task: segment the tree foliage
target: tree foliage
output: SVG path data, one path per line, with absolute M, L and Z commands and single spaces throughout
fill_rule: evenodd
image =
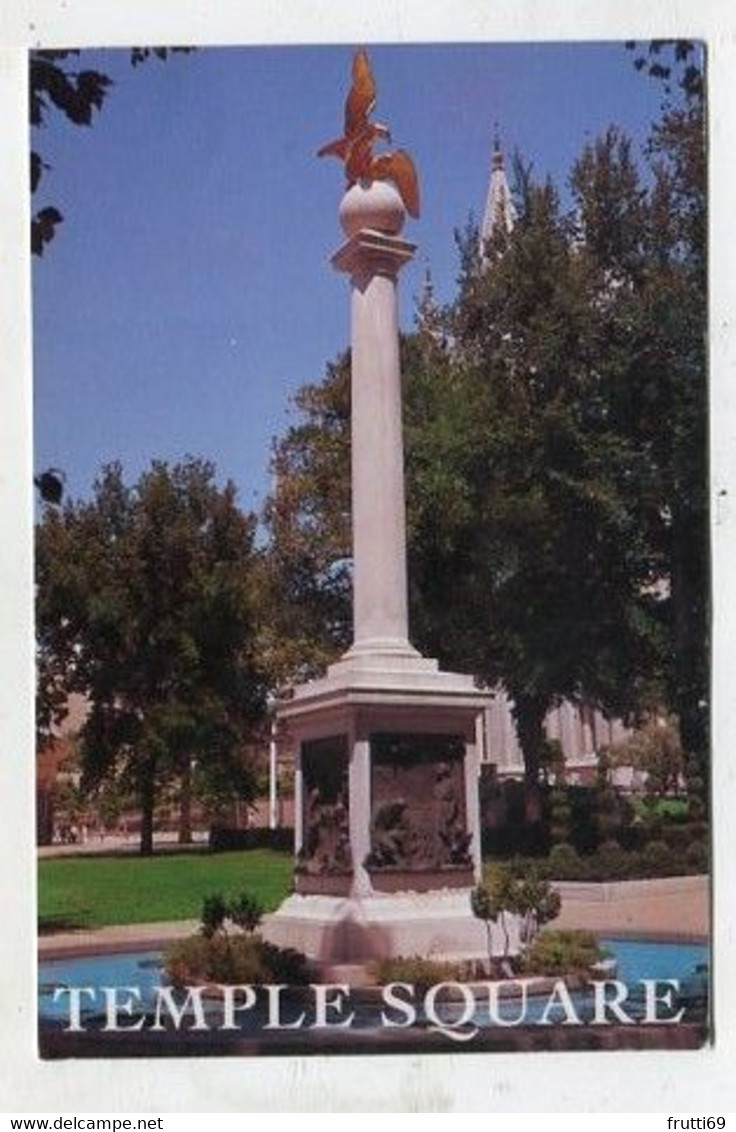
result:
M 660 796 L 678 792 L 685 769 L 682 747 L 676 719 L 659 716 L 652 716 L 646 720 L 624 740 L 611 747 L 607 756 L 611 766 L 630 766 L 646 775 L 647 787 L 650 794 Z
M 270 535 L 268 558 L 268 578 L 263 606 L 268 609 L 265 647 L 275 684 L 315 676 L 349 644 L 351 623 L 351 571 L 349 418 L 350 410 L 349 356 L 344 356 L 328 367 L 324 381 L 301 388 L 294 403 L 301 417 L 275 445 L 272 460 L 273 490 L 266 505 L 265 519 Z
M 82 53 L 77 49 L 37 49 L 30 52 L 29 79 L 29 110 L 31 127 L 44 128 L 51 113 L 58 112 L 74 125 L 90 126 L 97 112 L 101 110 L 113 84 L 109 76 L 95 69 L 76 69 L 75 62 Z M 38 210 L 32 218 L 31 233 L 31 247 L 34 255 L 42 256 L 45 247 L 53 238 L 57 227 L 64 219 L 58 208 L 49 205 Z M 190 52 L 192 48 L 156 48 L 133 48 L 130 53 L 131 64 L 135 67 L 152 57 L 164 60 L 173 52 Z M 34 194 L 49 167 L 35 147 L 31 153 L 31 189 Z
M 453 609 L 441 604 L 446 578 L 461 577 L 463 584 L 463 645 L 454 658 L 493 686 L 502 682 L 510 693 L 526 765 L 530 816 L 534 816 L 544 743 L 543 721 L 549 709 L 564 698 L 596 704 L 611 714 L 628 714 L 655 691 L 664 625 L 656 584 L 663 564 L 642 529 L 640 510 L 646 503 L 650 468 L 634 437 L 622 429 L 612 406 L 630 378 L 629 325 L 624 303 L 633 285 L 640 227 L 641 196 L 625 142 L 613 131 L 582 156 L 576 172 L 581 187 L 578 217 L 563 215 L 554 186 L 526 184 L 518 223 L 488 270 L 480 262 L 474 230 L 461 239 L 463 271 L 458 298 L 449 313 L 453 342 L 451 363 L 459 386 L 450 415 L 464 414 L 464 426 L 448 429 L 453 447 L 431 458 L 460 473 L 466 518 L 451 535 L 443 561 L 436 556 L 424 565 L 435 578 L 433 629 L 437 642 L 454 643 Z M 438 517 L 447 534 L 446 509 Z
M 37 530 L 37 628 L 41 672 L 39 722 L 43 728 L 61 717 L 66 696 L 74 690 L 87 696 L 90 711 L 81 731 L 83 782 L 89 788 L 114 778 L 136 793 L 143 814 L 142 851 L 151 851 L 155 800 L 168 783 L 180 780 L 196 756 L 200 778 L 228 793 L 253 793 L 253 775 L 240 756 L 247 736 L 263 710 L 267 679 L 257 655 L 258 554 L 254 548 L 255 519 L 238 510 L 233 484 L 217 488 L 212 464 L 191 460 L 171 467 L 156 461 L 132 488 L 125 483 L 119 464 L 104 468 L 89 502 L 68 502 L 62 511 L 48 508 Z

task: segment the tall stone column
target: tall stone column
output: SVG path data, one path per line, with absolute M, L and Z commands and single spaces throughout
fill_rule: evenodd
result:
M 419 215 L 419 190 L 412 159 L 405 150 L 373 155 L 373 145 L 387 129 L 369 121 L 375 100 L 375 86 L 365 51 L 355 52 L 352 84 L 345 106 L 345 134 L 318 152 L 343 159 L 349 186 L 340 204 L 340 220 L 347 239 L 331 263 L 350 279 L 351 297 L 354 631 L 352 647 L 322 677 L 297 685 L 279 702 L 278 715 L 298 745 L 295 889 L 263 928 L 272 943 L 296 948 L 319 962 L 332 982 L 334 966 L 392 956 L 420 954 L 485 957 L 488 943 L 483 926 L 471 916 L 469 891 L 480 875 L 480 828 L 478 812 L 478 764 L 482 742 L 481 717 L 493 699 L 467 675 L 440 671 L 437 659 L 421 656 L 409 643 L 404 478 L 397 290 L 400 268 L 412 259 L 415 247 L 400 237 L 406 213 Z M 508 951 L 500 929 L 493 944 L 497 954 Z
M 353 553 L 354 586 L 354 639 L 348 658 L 417 656 L 408 639 L 405 505 L 397 289 L 397 277 L 402 266 L 411 260 L 415 247 L 398 236 L 404 221 L 404 209 L 398 192 L 388 182 L 374 182 L 368 186 L 354 184 L 345 195 L 340 210 L 341 223 L 349 239 L 331 260 L 336 269 L 349 275 L 351 286 L 352 402 L 351 407 Z

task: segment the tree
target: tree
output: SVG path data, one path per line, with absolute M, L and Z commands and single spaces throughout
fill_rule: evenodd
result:
M 234 485 L 216 486 L 212 464 L 193 460 L 172 466 L 155 461 L 134 487 L 127 486 L 117 463 L 104 467 L 90 502 L 68 502 L 62 511 L 47 509 L 37 529 L 37 622 L 41 668 L 57 699 L 40 714 L 44 723 L 60 716 L 59 698 L 77 690 L 87 697 L 91 709 L 80 735 L 84 786 L 90 789 L 114 778 L 136 794 L 142 811 L 141 852 L 151 853 L 155 801 L 168 784 L 182 781 L 196 755 L 199 776 L 211 789 L 252 795 L 253 774 L 240 755 L 252 727 L 263 714 L 267 680 L 257 654 L 257 589 L 258 553 L 254 548 L 255 519 L 238 510 Z
M 522 944 L 528 947 L 532 944 L 541 927 L 555 919 L 560 914 L 561 900 L 559 893 L 533 871 L 525 870 L 523 876 L 514 866 L 498 866 L 488 880 L 476 886 L 471 893 L 471 909 L 474 916 L 484 922 L 486 926 L 489 960 L 493 963 L 491 923 L 501 924 L 504 935 L 503 963 L 508 961 L 509 939 L 506 916 L 519 916 L 519 933 Z
M 493 949 L 491 923 L 500 923 L 503 929 L 505 943 L 503 956 L 505 961 L 508 955 L 509 939 L 505 915 L 507 908 L 508 886 L 508 874 L 501 871 L 488 883 L 477 884 L 471 892 L 471 911 L 476 918 L 484 922 L 486 929 L 487 944 L 489 963 L 493 965 Z
M 647 792 L 658 797 L 678 792 L 685 767 L 679 730 L 675 717 L 654 716 L 647 719 L 625 739 L 610 748 L 607 755 L 611 765 L 632 767 L 646 776 Z
M 457 544 L 466 566 L 472 670 L 489 684 L 503 683 L 510 695 L 525 766 L 528 819 L 540 818 L 539 781 L 544 755 L 544 718 L 561 699 L 593 703 L 609 714 L 630 714 L 659 684 L 662 613 L 653 587 L 660 566 L 638 518 L 637 497 L 647 483 L 646 457 L 610 412 L 610 402 L 629 373 L 623 301 L 628 295 L 642 229 L 641 195 L 625 142 L 613 131 L 582 159 L 585 188 L 580 218 L 564 216 L 553 186 L 525 182 L 518 223 L 486 270 L 479 261 L 474 230 L 462 241 L 463 267 L 460 292 L 451 312 L 456 354 L 466 371 L 465 396 L 471 396 L 477 411 L 449 466 L 467 466 L 469 444 L 473 462 L 463 474 L 474 526 L 469 545 Z M 591 229 L 591 247 L 574 238 L 581 221 Z M 597 240 L 608 262 L 599 264 Z M 442 609 L 437 607 L 437 628 L 442 631 Z
M 349 442 L 350 382 L 349 355 L 328 366 L 324 382 L 302 387 L 294 401 L 301 418 L 275 446 L 272 459 L 273 490 L 266 504 L 264 517 L 270 534 L 267 571 L 262 599 L 268 613 L 264 646 L 274 685 L 296 679 L 303 680 L 317 675 L 350 643 L 351 615 L 350 450 Z
M 709 751 L 710 647 L 708 462 L 707 307 L 707 164 L 703 75 L 694 44 L 679 40 L 669 45 L 675 58 L 668 79 L 677 76 L 678 98 L 669 90 L 662 117 L 653 129 L 650 146 L 656 177 L 652 238 L 660 269 L 652 284 L 649 300 L 652 324 L 658 329 L 656 344 L 659 366 L 655 371 L 667 399 L 667 423 L 661 451 L 664 506 L 668 552 L 673 648 L 669 702 L 677 714 L 683 746 L 694 767 L 693 775 L 706 783 Z
M 72 124 L 90 126 L 96 112 L 101 109 L 113 83 L 108 75 L 93 69 L 76 70 L 72 63 L 82 54 L 77 49 L 38 49 L 30 52 L 29 83 L 30 125 L 37 129 L 45 125 L 52 110 L 60 111 Z M 48 205 L 39 210 L 32 218 L 31 233 L 32 254 L 41 256 L 47 243 L 53 239 L 57 225 L 62 222 L 63 216 L 56 207 Z M 156 48 L 133 48 L 130 53 L 131 64 L 135 67 L 152 57 L 165 60 L 171 52 L 190 52 L 193 48 Z M 35 194 L 43 175 L 49 168 L 35 148 L 31 151 L 31 191 Z

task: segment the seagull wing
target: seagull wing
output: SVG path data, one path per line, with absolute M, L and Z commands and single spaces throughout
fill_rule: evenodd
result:
M 393 181 L 409 214 L 414 218 L 418 218 L 420 210 L 420 198 L 418 178 L 413 160 L 405 150 L 400 150 L 374 158 L 370 168 L 370 174 L 374 179 Z
M 343 161 L 347 155 L 348 144 L 345 138 L 340 138 L 324 145 L 317 152 L 317 156 L 320 157 L 330 155 L 334 156 Z
M 368 117 L 375 107 L 376 95 L 376 86 L 367 54 L 364 49 L 359 49 L 355 54 L 352 66 L 352 85 L 345 104 L 345 137 L 350 138 L 359 133 L 366 127 Z

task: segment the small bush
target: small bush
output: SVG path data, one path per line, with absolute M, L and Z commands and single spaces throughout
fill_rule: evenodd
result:
M 209 939 L 222 929 L 228 913 L 228 907 L 221 893 L 217 893 L 204 897 L 201 918 L 201 932 L 204 937 Z
M 636 855 L 625 852 L 617 841 L 609 839 L 601 844 L 595 859 L 597 871 L 607 879 L 614 880 L 627 879 L 635 869 Z
M 224 934 L 216 934 L 208 938 L 200 934 L 172 944 L 164 953 L 164 968 L 169 979 L 176 986 L 193 985 L 205 983 L 258 985 L 279 982 L 289 985 L 302 985 L 308 981 L 305 956 L 291 949 L 281 949 L 254 935 L 241 934 L 229 937 Z
M 678 853 L 685 851 L 692 841 L 692 834 L 689 822 L 685 824 L 668 824 L 662 826 L 662 838 L 673 852 Z
M 700 821 L 704 819 L 706 814 L 706 804 L 702 798 L 698 796 L 695 796 L 690 799 L 689 808 L 689 812 L 692 819 L 695 820 Z
M 258 900 L 247 893 L 242 893 L 238 898 L 230 903 L 228 910 L 229 917 L 234 923 L 245 931 L 252 932 L 261 922 L 264 912 L 263 905 Z
M 692 836 L 686 848 L 674 849 L 661 839 L 649 842 L 646 849 L 637 851 L 622 848 L 618 842 L 611 839 L 603 843 L 597 852 L 579 856 L 571 845 L 554 846 L 546 859 L 515 857 L 506 863 L 495 860 L 486 862 L 484 872 L 486 883 L 491 882 L 500 869 L 507 867 L 515 877 L 537 876 L 548 880 L 565 881 L 609 882 L 701 873 L 707 872 L 709 864 L 707 826 L 690 822 L 688 828 L 699 832 L 701 836 Z M 701 829 L 707 831 L 705 836 L 700 833 Z
M 548 861 L 551 874 L 557 879 L 578 879 L 581 871 L 581 858 L 573 846 L 564 841 L 553 846 L 549 854 Z
M 608 953 L 601 948 L 595 935 L 591 932 L 579 930 L 546 930 L 541 932 L 523 957 L 521 964 L 523 973 L 548 976 L 579 974 L 588 973 L 593 965 L 606 957 Z
M 685 855 L 686 862 L 690 868 L 698 872 L 708 872 L 710 863 L 710 846 L 706 840 L 695 840 L 687 848 Z
M 256 827 L 242 829 L 214 826 L 209 830 L 209 847 L 213 853 L 230 852 L 238 850 L 266 849 L 291 852 L 294 846 L 294 829 L 289 827 L 280 827 L 275 829 Z
M 310 979 L 306 956 L 294 948 L 282 948 L 263 940 L 259 940 L 262 959 L 268 974 L 267 982 L 276 983 L 283 983 L 287 985 L 306 985 Z
M 216 934 L 209 937 L 202 935 L 193 936 L 170 946 L 164 953 L 164 966 L 169 979 L 176 985 L 191 985 L 203 982 L 260 984 L 268 981 L 268 974 L 262 959 L 259 941 L 255 937 L 242 935 L 232 939 L 222 934 Z
M 646 845 L 643 851 L 642 856 L 645 864 L 656 870 L 661 870 L 664 875 L 671 872 L 675 863 L 671 849 L 664 840 L 653 840 Z
M 255 935 L 254 931 L 263 917 L 263 908 L 259 901 L 246 892 L 228 903 L 220 893 L 204 898 L 200 933 L 170 946 L 164 953 L 164 967 L 169 978 L 176 986 L 200 984 L 204 982 L 259 985 L 263 983 L 280 982 L 299 985 L 308 981 L 306 957 L 293 949 L 281 949 Z M 228 925 L 237 927 L 235 932 L 229 930 Z
M 377 962 L 372 969 L 379 986 L 394 982 L 405 982 L 422 989 L 444 982 L 462 982 L 466 975 L 464 964 L 438 961 L 414 956 L 412 957 L 398 957 Z
M 660 798 L 654 804 L 653 808 L 656 815 L 666 821 L 671 822 L 682 822 L 686 821 L 689 815 L 689 803 L 687 799 L 679 798 Z
M 566 790 L 559 785 L 550 793 L 550 834 L 554 843 L 564 843 L 568 841 L 571 833 L 571 820 L 572 810 Z
M 261 921 L 264 913 L 264 908 L 260 901 L 248 893 L 242 893 L 236 898 L 227 902 L 221 893 L 217 893 L 204 898 L 202 909 L 200 933 L 208 940 L 218 933 L 227 933 L 227 922 L 233 924 L 247 932 L 253 932 Z

